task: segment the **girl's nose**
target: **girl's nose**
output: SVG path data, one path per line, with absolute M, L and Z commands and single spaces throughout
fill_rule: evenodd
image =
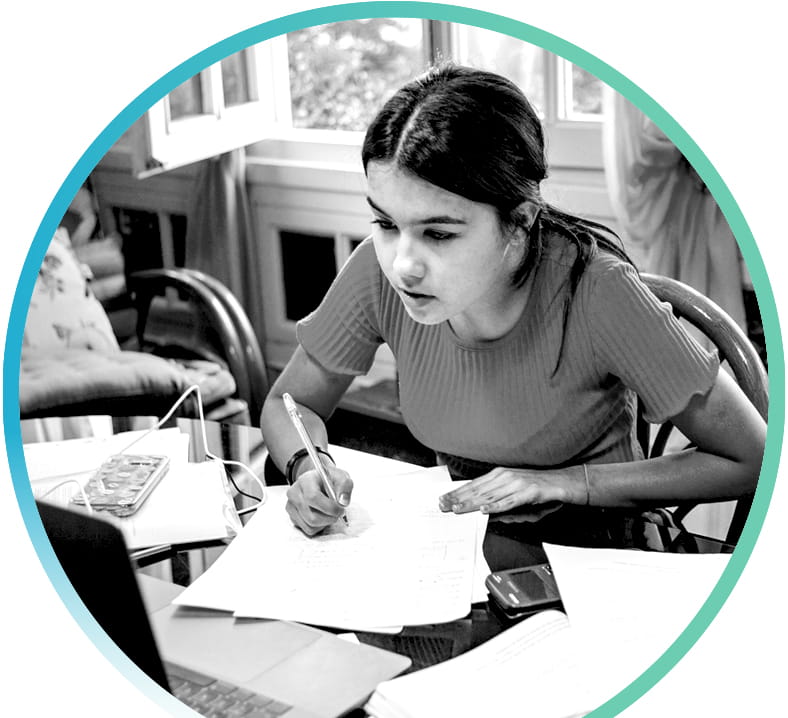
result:
M 420 255 L 418 243 L 403 232 L 400 236 L 397 243 L 396 250 L 392 266 L 394 272 L 404 283 L 409 285 L 419 281 L 424 277 L 426 267 L 422 257 Z

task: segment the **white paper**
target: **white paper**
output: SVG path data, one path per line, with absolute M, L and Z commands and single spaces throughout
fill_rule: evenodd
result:
M 242 527 L 226 484 L 225 470 L 218 461 L 207 461 L 199 463 L 187 463 L 170 469 L 142 506 L 133 516 L 125 518 L 106 517 L 122 529 L 129 550 L 164 544 L 185 544 L 233 537 Z
M 365 709 L 376 718 L 399 716 L 411 718 L 433 718 L 437 716 L 451 716 L 455 718 L 477 718 L 481 716 L 527 716 L 531 718 L 562 718 L 587 712 L 595 703 L 593 687 L 583 679 L 585 669 L 565 615 L 556 611 L 544 611 L 517 624 L 474 649 L 453 659 L 381 684 L 371 698 Z
M 36 442 L 23 445 L 29 479 L 33 482 L 77 476 L 95 471 L 105 459 L 114 454 L 120 453 L 134 441 L 134 453 L 158 454 L 169 456 L 172 462 L 187 461 L 189 436 L 175 427 L 151 432 L 141 431 L 124 432 L 106 437 L 92 437 L 49 442 Z
M 135 514 L 126 518 L 116 518 L 105 512 L 95 512 L 98 516 L 115 524 L 122 530 L 129 549 L 134 550 L 162 544 L 189 543 L 227 538 L 235 535 L 241 527 L 229 490 L 224 467 L 217 461 L 188 463 L 189 436 L 176 428 L 148 432 L 144 431 L 124 432 L 113 436 L 27 444 L 23 447 L 34 497 L 69 508 L 71 497 L 79 492 L 78 484 L 84 485 L 102 462 L 111 455 L 122 452 L 134 442 L 133 453 L 165 455 L 170 458 L 168 471 Z
M 574 632 L 583 646 L 594 647 L 596 658 L 589 662 L 589 674 L 598 686 L 605 686 L 605 698 L 612 697 L 649 668 L 690 623 L 714 588 L 730 558 L 724 554 L 678 554 L 612 549 L 589 549 L 545 544 L 545 549 L 558 585 L 564 607 Z
M 400 476 L 409 473 L 418 473 L 423 479 L 440 481 L 445 484 L 444 492 L 457 488 L 463 482 L 451 482 L 446 468 L 436 468 L 425 472 L 423 468 L 417 465 L 339 446 L 332 445 L 328 448 L 339 466 L 350 472 L 352 477 L 376 476 L 374 477 Z M 488 517 L 479 517 L 477 521 L 477 539 L 476 558 L 474 568 L 472 603 L 482 603 L 487 601 L 488 593 L 485 582 L 490 570 L 483 553 L 483 543 L 488 523 Z
M 477 513 L 457 515 L 440 512 L 437 498 L 451 487 L 444 467 L 384 477 L 355 472 L 353 498 L 347 513 L 349 526 L 339 522 L 319 536 L 310 538 L 294 527 L 284 508 L 286 487 L 271 487 L 266 505 L 262 507 L 208 571 L 183 592 L 176 603 L 232 611 L 239 616 L 283 619 L 356 630 L 374 630 L 384 627 L 438 623 L 459 619 L 468 614 L 473 594 L 477 548 L 487 517 Z
M 483 715 L 527 715 L 531 718 L 561 718 L 583 715 L 606 702 L 647 669 L 689 623 L 713 588 L 730 558 L 725 555 L 683 555 L 607 549 L 584 549 L 545 544 L 567 615 L 547 610 L 525 620 L 478 647 L 454 659 L 381 684 L 365 708 L 376 718 L 432 718 L 438 715 L 467 718 Z

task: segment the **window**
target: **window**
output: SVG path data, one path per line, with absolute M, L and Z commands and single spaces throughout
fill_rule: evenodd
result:
M 289 113 L 292 121 L 277 128 L 277 135 L 293 141 L 337 142 L 341 139 L 357 146 L 361 140 L 360 135 L 386 98 L 406 81 L 422 71 L 435 60 L 446 58 L 501 73 L 517 83 L 534 105 L 545 124 L 550 165 L 599 170 L 602 166 L 601 147 L 602 85 L 597 77 L 542 48 L 504 34 L 466 25 L 409 19 L 378 18 L 342 22 L 302 29 L 287 35 L 287 84 L 279 93 L 286 106 L 277 113 L 281 117 Z
M 156 104 L 127 131 L 113 149 L 115 158 L 125 155 L 135 176 L 144 177 L 175 168 L 259 141 L 269 134 L 277 119 L 273 84 L 277 65 L 276 56 L 284 40 L 262 43 L 225 58 L 182 83 Z

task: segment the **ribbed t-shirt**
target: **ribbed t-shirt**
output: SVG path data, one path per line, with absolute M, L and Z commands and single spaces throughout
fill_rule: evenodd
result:
M 657 300 L 630 265 L 604 250 L 597 251 L 581 277 L 566 322 L 563 314 L 574 250 L 559 236 L 551 236 L 533 278 L 533 286 L 518 322 L 506 335 L 493 341 L 469 342 L 458 339 L 448 321 L 435 325 L 420 324 L 412 319 L 379 267 L 371 240 L 364 240 L 341 270 L 318 308 L 297 324 L 297 340 L 310 357 L 330 372 L 356 376 L 368 372 L 380 343 L 387 342 L 396 359 L 401 409 L 406 426 L 421 443 L 441 454 L 466 460 L 462 474 L 477 475 L 493 466 L 549 468 L 582 463 L 609 463 L 643 458 L 635 436 L 635 394 L 643 400 L 646 419 L 658 423 L 682 411 L 694 395 L 708 393 L 720 368 L 718 356 L 703 349 L 676 320 L 669 306 Z

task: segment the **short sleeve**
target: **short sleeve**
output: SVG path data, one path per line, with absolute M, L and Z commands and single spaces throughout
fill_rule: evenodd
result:
M 351 375 L 361 375 L 366 373 L 372 365 L 377 348 L 383 341 L 379 326 L 379 312 L 381 285 L 381 272 L 370 240 L 366 240 L 354 252 L 342 268 L 317 309 L 297 323 L 296 332 L 298 342 L 310 357 L 327 370 L 338 374 Z
M 617 377 L 643 400 L 646 421 L 660 423 L 681 412 L 695 395 L 705 395 L 714 384 L 720 365 L 718 355 L 703 348 L 685 329 L 674 315 L 670 306 L 658 300 L 639 278 L 635 269 L 618 261 L 597 274 L 590 289 L 588 315 L 595 358 L 603 372 Z

